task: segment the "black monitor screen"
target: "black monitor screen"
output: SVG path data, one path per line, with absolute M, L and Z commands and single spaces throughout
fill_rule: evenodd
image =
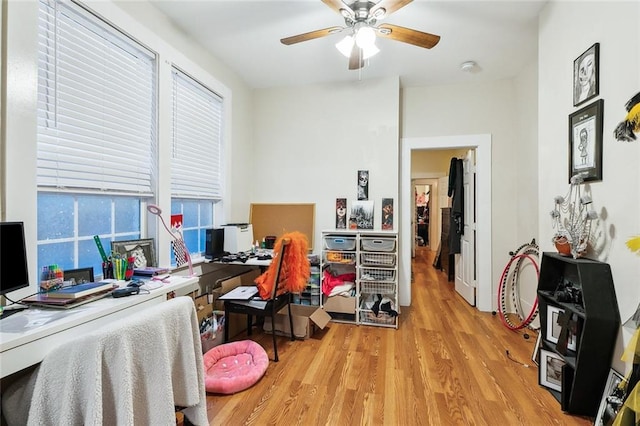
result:
M 23 222 L 0 222 L 0 295 L 22 288 L 29 286 L 29 281 L 27 261 L 26 246 Z
M 225 255 L 224 248 L 224 228 L 216 228 L 214 229 L 207 229 L 206 232 L 205 257 L 212 259 L 219 259 Z

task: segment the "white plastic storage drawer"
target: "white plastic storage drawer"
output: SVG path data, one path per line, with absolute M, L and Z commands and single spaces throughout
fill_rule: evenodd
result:
M 362 250 L 369 251 L 391 252 L 395 251 L 396 240 L 387 238 L 361 238 L 361 246 Z
M 365 252 L 360 254 L 360 261 L 363 266 L 382 266 L 391 267 L 395 266 L 396 260 L 396 253 L 381 253 L 369 252 Z
M 366 268 L 360 268 L 360 280 L 362 281 L 395 282 L 395 269 Z
M 356 237 L 334 236 L 329 235 L 324 237 L 325 248 L 332 250 L 343 250 L 348 251 L 356 249 Z

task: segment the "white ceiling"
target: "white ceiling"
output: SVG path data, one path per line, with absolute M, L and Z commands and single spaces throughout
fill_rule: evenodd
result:
M 426 49 L 393 40 L 378 38 L 376 44 L 382 50 L 361 70 L 348 70 L 348 60 L 340 54 L 333 45 L 345 35 L 341 33 L 288 46 L 279 43 L 281 38 L 344 24 L 343 18 L 320 0 L 259 1 L 239 0 L 152 0 L 152 4 L 168 16 L 175 24 L 238 74 L 251 87 L 260 88 L 362 80 L 382 77 L 399 76 L 403 87 L 497 80 L 514 77 L 537 56 L 537 16 L 547 1 L 540 0 L 465 1 L 449 0 L 415 0 L 379 22 L 393 24 L 439 35 L 442 39 L 433 49 Z M 470 74 L 460 71 L 461 63 L 472 60 L 478 64 L 478 69 Z

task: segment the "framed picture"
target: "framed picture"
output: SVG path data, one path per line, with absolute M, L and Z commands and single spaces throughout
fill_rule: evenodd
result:
M 82 268 L 66 270 L 63 273 L 63 277 L 64 281 L 73 281 L 72 285 L 73 284 L 78 284 L 90 282 L 94 282 L 94 271 L 93 267 L 85 267 L 87 268 Z
M 393 206 L 394 202 L 393 198 L 382 198 L 381 225 L 381 229 L 386 230 L 393 230 L 394 226 L 394 210 Z
M 580 56 L 574 60 L 573 69 L 573 105 L 577 106 L 593 98 L 599 94 L 599 43 L 595 43 L 584 52 Z
M 358 178 L 357 189 L 357 200 L 368 200 L 369 186 L 369 170 L 359 170 L 357 174 Z
M 611 368 L 607 380 L 603 393 L 599 407 L 594 424 L 596 426 L 601 426 L 610 425 L 616 416 L 623 404 L 626 398 L 626 387 L 623 382 L 624 381 L 624 377 Z
M 121 241 L 112 241 L 111 246 L 112 256 L 118 254 L 122 257 L 134 257 L 134 268 L 157 267 L 156 262 L 154 246 L 154 238 L 150 239 L 144 239 Z
M 602 158 L 603 118 L 604 101 L 600 99 L 568 116 L 569 118 L 569 184 L 574 175 L 581 173 L 585 182 L 590 181 L 602 181 Z
M 350 219 L 350 229 L 373 229 L 374 219 L 374 203 L 371 199 L 366 201 L 354 201 L 352 204 Z
M 336 198 L 336 216 L 335 225 L 336 229 L 346 229 L 347 227 L 346 219 L 347 205 L 347 198 Z
M 541 348 L 540 350 L 539 379 L 539 384 L 545 387 L 561 392 L 562 390 L 562 368 L 565 363 L 561 357 L 555 353 Z
M 558 343 L 562 327 L 558 320 L 564 312 L 564 309 L 548 304 L 547 309 L 546 339 L 546 340 L 552 343 Z M 575 351 L 577 348 L 577 338 L 576 333 L 570 332 L 567 342 L 567 349 Z
M 531 358 L 533 363 L 537 366 L 539 366 L 539 352 L 541 344 L 542 338 L 542 332 L 539 331 L 538 334 L 534 347 Z

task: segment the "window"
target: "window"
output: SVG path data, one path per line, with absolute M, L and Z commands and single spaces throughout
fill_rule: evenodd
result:
M 55 262 L 64 269 L 92 266 L 97 276 L 101 273 L 100 258 L 93 236 L 98 234 L 108 254 L 110 240 L 141 238 L 141 203 L 153 194 L 156 135 L 156 59 L 154 54 L 132 39 L 75 3 L 56 0 L 41 0 L 39 12 L 38 119 L 37 177 L 38 189 L 38 268 Z
M 205 230 L 213 226 L 213 211 L 214 203 L 220 201 L 222 194 L 221 164 L 222 140 L 222 99 L 213 92 L 175 67 L 172 71 L 173 77 L 172 157 L 171 185 L 172 203 L 172 214 L 183 214 L 183 232 L 186 244 L 191 254 L 196 256 L 204 252 Z

